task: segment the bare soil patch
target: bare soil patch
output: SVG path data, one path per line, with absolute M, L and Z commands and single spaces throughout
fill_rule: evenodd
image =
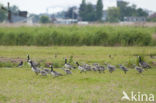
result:
M 0 62 L 8 62 L 17 63 L 21 61 L 26 61 L 23 59 L 18 57 L 16 58 L 10 58 L 4 57 L 0 57 Z

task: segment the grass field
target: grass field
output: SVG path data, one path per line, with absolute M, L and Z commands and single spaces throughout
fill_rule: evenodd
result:
M 136 26 L 123 26 L 117 25 L 119 26 L 99 25 L 81 26 L 77 25 L 65 26 L 60 26 L 53 25 L 49 26 L 35 26 L 31 27 L 27 26 L 15 27 L 0 27 L 0 45 L 14 45 L 14 46 L 18 45 L 23 46 L 25 45 L 30 46 L 30 45 L 37 46 L 85 46 L 83 45 L 92 46 L 155 46 L 156 44 L 156 27 Z
M 107 71 L 103 74 L 103 73 L 99 74 L 98 72 L 93 72 L 93 71 L 85 73 L 80 74 L 78 70 L 73 70 L 71 75 L 54 78 L 51 76 L 45 77 L 41 76 L 37 76 L 31 71 L 30 67 L 25 64 L 24 67 L 20 68 L 12 67 L 13 68 L 0 67 L 0 103 L 128 103 L 128 101 L 121 101 L 121 97 L 123 96 L 122 91 L 126 91 L 129 95 L 131 91 L 152 94 L 156 95 L 156 68 L 153 63 L 156 59 L 149 58 L 149 55 L 156 55 L 156 47 L 89 47 L 85 46 L 79 47 L 38 47 L 30 46 L 32 47 L 24 46 L 0 46 L 0 55 L 1 59 L 8 58 L 15 58 L 13 59 L 20 58 L 26 61 L 26 55 L 29 54 L 33 60 L 39 61 L 41 60 L 45 62 L 59 63 L 54 67 L 59 67 L 63 66 L 64 60 L 65 57 L 70 58 L 68 57 L 73 56 L 73 61 L 79 61 L 81 64 L 86 63 L 90 64 L 96 62 L 102 65 L 106 62 L 114 65 L 121 64 L 127 65 L 136 63 L 136 56 L 140 55 L 144 56 L 144 60 L 153 66 L 153 68 L 147 71 L 144 71 L 143 74 L 137 74 L 136 69 L 129 69 L 129 72 L 125 75 L 119 68 L 111 74 Z M 54 69 L 57 71 L 64 73 L 62 69 Z M 113 58 L 108 58 L 110 54 Z

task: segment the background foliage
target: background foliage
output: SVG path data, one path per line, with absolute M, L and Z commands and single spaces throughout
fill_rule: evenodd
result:
M 136 27 L 128 26 L 130 27 L 116 26 L 83 26 L 85 27 L 77 26 L 46 26 L 42 27 L 43 26 L 39 27 L 0 27 L 0 45 L 36 45 L 41 46 L 56 45 L 75 46 L 80 46 L 85 45 L 92 46 L 90 45 L 101 46 L 142 46 L 155 45 L 155 40 L 152 39 L 152 34 L 156 31 L 154 27 Z

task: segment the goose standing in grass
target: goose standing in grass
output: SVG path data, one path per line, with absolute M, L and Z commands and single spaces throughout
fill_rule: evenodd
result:
M 19 61 L 21 62 L 16 66 L 18 67 L 22 67 L 23 65 L 23 61 Z
M 141 56 L 138 56 L 139 60 L 139 66 L 143 67 L 141 68 L 147 68 L 145 69 L 150 68 L 152 67 L 149 65 L 141 59 Z
M 40 74 L 43 76 L 47 76 L 47 72 L 43 70 L 39 72 L 41 73 Z
M 93 65 L 95 68 L 94 72 L 95 71 L 99 71 L 97 72 L 102 73 L 103 72 L 104 74 L 105 68 L 104 66 L 100 66 L 99 64 L 95 63 Z
M 107 63 L 107 67 L 110 73 L 113 73 L 111 72 L 115 71 L 115 66 L 108 64 Z
M 45 68 L 44 71 L 50 74 L 52 72 L 50 70 Z
M 104 73 L 105 69 L 105 67 L 103 66 L 99 66 L 100 70 L 100 74 L 101 72 Z
M 91 71 L 91 66 L 87 64 L 85 64 L 84 67 L 87 71 Z
M 41 67 L 42 70 L 49 74 L 52 72 L 48 69 L 46 68 L 43 68 Z
M 29 61 L 31 60 L 32 61 L 33 65 L 37 67 L 38 66 L 40 66 L 40 63 L 35 62 L 30 59 L 29 53 L 27 56 L 27 59 L 28 65 L 32 66 L 31 65 Z
M 67 62 L 67 58 L 65 58 L 65 63 L 64 67 L 67 69 L 70 69 L 70 71 L 73 67 L 69 64 Z
M 32 61 L 31 60 L 27 61 L 31 64 L 32 71 L 36 73 L 37 76 L 40 72 L 40 69 L 35 66 L 34 65 Z
M 101 73 L 101 71 L 100 66 L 96 66 L 97 71 L 100 73 Z
M 72 74 L 72 73 L 69 69 L 63 68 L 62 68 L 65 72 L 67 75 Z
M 123 70 L 125 74 L 127 73 L 128 69 L 122 65 L 120 63 L 119 65 L 121 70 Z
M 76 66 L 77 64 L 79 71 L 80 69 L 80 73 L 85 72 L 86 72 L 86 70 L 84 66 L 80 66 L 78 62 L 76 62 Z
M 93 64 L 96 70 L 100 73 L 101 73 L 101 70 L 99 64 L 95 63 Z
M 95 73 L 97 71 L 95 67 L 92 67 L 92 69 Z
M 141 74 L 143 71 L 142 67 L 139 67 L 135 65 L 135 68 L 138 72 L 139 73 Z
M 97 66 L 100 64 L 96 63 L 94 63 L 93 62 L 92 67 L 93 65 L 92 70 L 96 72 L 97 70 L 98 72 Z
M 55 77 L 60 76 L 64 76 L 62 74 L 57 72 L 53 70 L 53 66 L 51 65 L 50 64 L 51 70 L 51 74 Z

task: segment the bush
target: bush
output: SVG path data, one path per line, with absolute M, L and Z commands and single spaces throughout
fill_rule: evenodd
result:
M 54 27 L 56 26 L 52 26 L 48 27 L 11 27 L 3 28 L 5 27 L 0 27 L 0 45 L 27 45 L 46 46 L 54 45 L 75 46 L 87 45 L 89 46 L 93 45 L 100 46 L 117 46 L 115 45 L 122 46 L 143 46 L 154 45 L 156 44 L 154 40 L 152 40 L 152 33 L 155 32 L 155 29 L 147 27 L 126 27 L 106 26 L 86 26 L 82 27 L 78 26 L 62 26 Z

